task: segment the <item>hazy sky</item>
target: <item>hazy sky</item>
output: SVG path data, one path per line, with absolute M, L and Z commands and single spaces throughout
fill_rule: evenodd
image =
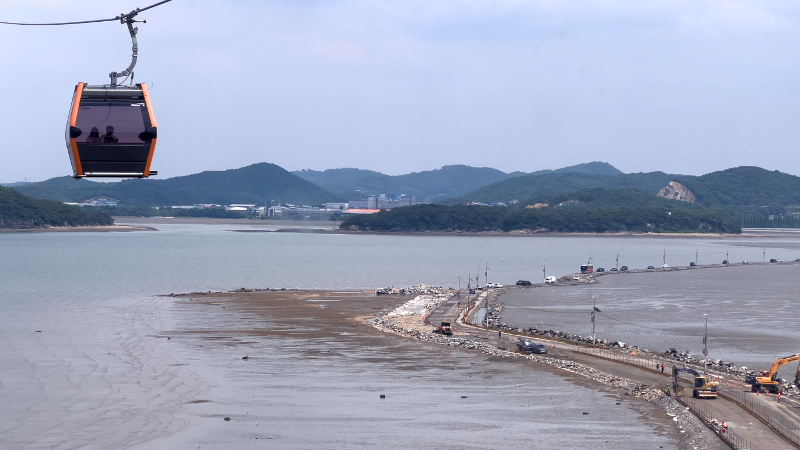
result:
M 531 171 L 597 160 L 607 161 L 625 172 L 661 170 L 674 173 L 701 174 L 740 165 L 754 165 L 800 175 L 800 98 L 798 53 L 800 2 L 728 0 L 471 0 L 339 1 L 175 0 L 140 15 L 139 58 L 134 81 L 149 83 L 159 127 L 158 147 L 153 165 L 162 178 L 204 171 L 234 168 L 258 162 L 272 162 L 289 170 L 358 167 L 396 175 L 454 164 L 494 167 L 506 171 Z M 0 123 L 3 137 L 0 182 L 41 180 L 72 173 L 63 136 L 71 96 L 76 82 L 107 83 L 109 71 L 121 71 L 130 63 L 130 40 L 123 24 L 111 23 L 55 27 L 20 27 L 0 25 L 0 85 L 4 86 Z M 0 20 L 49 22 L 106 18 L 156 2 L 151 0 L 3 0 L 0 4 Z

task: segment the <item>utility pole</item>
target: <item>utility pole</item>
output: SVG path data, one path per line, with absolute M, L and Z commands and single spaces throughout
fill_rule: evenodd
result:
M 663 259 L 663 265 L 666 265 L 665 256 L 666 258 L 665 250 L 664 248 Z
M 546 258 L 543 258 L 543 282 L 547 283 L 546 282 Z
M 704 314 L 705 324 L 705 331 L 703 340 L 704 346 L 704 373 L 707 373 L 708 360 L 707 339 L 708 314 Z
M 488 260 L 486 261 L 485 270 L 485 284 L 487 290 L 488 288 Z
M 595 348 L 596 344 L 595 323 L 595 313 L 598 309 L 596 307 L 596 300 L 595 296 L 592 296 L 593 304 L 593 306 L 591 314 L 592 330 L 593 342 L 593 348 Z
M 729 263 L 730 263 L 729 256 L 729 247 L 726 247 L 726 262 Z
M 696 247 L 696 257 L 695 264 L 697 267 L 698 263 L 698 247 Z
M 458 286 L 459 286 L 458 289 L 459 291 L 458 292 L 460 297 L 461 283 L 461 276 L 458 276 L 459 283 Z
M 616 268 L 618 271 L 619 267 L 619 249 L 617 249 L 616 256 Z
M 765 247 L 764 247 L 762 255 L 762 263 L 765 263 Z

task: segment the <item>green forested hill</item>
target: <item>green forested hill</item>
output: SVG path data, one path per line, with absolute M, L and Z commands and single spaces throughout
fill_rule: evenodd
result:
M 324 171 L 302 170 L 293 173 L 326 189 L 348 199 L 359 199 L 368 194 L 400 194 L 413 195 L 420 199 L 427 198 L 434 202 L 442 201 L 462 196 L 479 188 L 500 181 L 520 176 L 535 176 L 556 173 L 578 173 L 608 175 L 615 175 L 623 173 L 606 162 L 591 162 L 552 170 L 542 170 L 528 174 L 521 172 L 505 173 L 494 168 L 459 165 L 444 166 L 440 169 L 418 172 L 402 175 L 392 176 L 373 171 L 349 168 L 329 169 Z
M 53 226 L 76 226 L 113 225 L 113 219 L 107 214 L 89 209 L 85 209 L 48 200 L 34 199 L 23 195 L 13 189 L 0 186 L 0 228 L 23 229 Z
M 84 180 L 73 180 L 67 176 L 16 187 L 19 192 L 35 197 L 61 201 L 79 202 L 96 197 L 106 197 L 118 200 L 123 206 L 157 206 L 208 203 L 223 204 L 239 203 L 269 205 L 270 201 L 312 205 L 341 199 L 312 183 L 302 179 L 274 164 L 260 163 L 237 169 L 222 171 L 210 171 L 162 180 L 148 179 L 132 179 L 114 183 L 101 183 Z
M 589 188 L 609 188 L 632 187 L 655 194 L 676 177 L 660 172 L 608 175 L 601 175 L 571 172 L 560 172 L 543 175 L 529 175 L 517 177 L 495 183 L 484 187 L 456 199 L 453 203 L 476 202 L 488 203 L 502 201 L 506 202 L 515 199 L 526 204 L 538 197 L 550 197 Z
M 636 188 L 625 187 L 623 188 L 597 188 L 585 189 L 549 197 L 540 197 L 529 200 L 525 204 L 546 204 L 551 208 L 561 208 L 577 210 L 616 209 L 651 207 L 657 207 L 667 211 L 673 211 L 687 209 L 696 209 L 700 207 L 690 203 L 662 198 L 655 195 Z
M 757 167 L 744 166 L 711 173 L 697 177 L 680 178 L 676 180 L 688 188 L 696 197 L 697 203 L 709 206 L 764 207 L 762 206 L 778 207 L 795 206 L 800 205 L 800 177 L 795 176 L 777 171 L 770 171 Z

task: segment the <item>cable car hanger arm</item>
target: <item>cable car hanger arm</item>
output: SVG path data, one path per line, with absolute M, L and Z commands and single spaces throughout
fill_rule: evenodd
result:
M 133 27 L 132 23 L 136 22 L 132 17 L 120 19 L 122 23 L 126 23 L 132 40 L 132 60 L 128 68 L 121 72 L 112 72 L 109 74 L 111 81 L 111 86 L 116 86 L 118 78 L 122 77 L 126 77 L 131 75 L 136 64 L 138 56 L 138 44 L 136 36 L 138 31 L 138 27 Z

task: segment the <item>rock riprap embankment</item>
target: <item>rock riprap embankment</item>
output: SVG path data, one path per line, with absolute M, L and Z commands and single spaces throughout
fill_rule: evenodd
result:
M 522 354 L 498 348 L 487 343 L 474 340 L 465 335 L 447 336 L 433 332 L 434 327 L 423 322 L 424 318 L 434 309 L 450 298 L 452 294 L 432 296 L 419 296 L 384 316 L 373 320 L 372 325 L 381 331 L 447 346 L 478 350 L 490 356 L 508 358 L 523 358 L 577 374 L 622 390 L 624 395 L 640 398 L 654 403 L 664 409 L 671 416 L 682 433 L 687 432 L 691 441 L 688 445 L 696 449 L 708 448 L 708 444 L 716 438 L 700 420 L 670 397 L 665 396 L 661 389 L 655 386 L 612 375 L 591 367 L 573 361 L 532 354 Z M 421 304 L 425 304 L 425 308 L 417 308 Z

